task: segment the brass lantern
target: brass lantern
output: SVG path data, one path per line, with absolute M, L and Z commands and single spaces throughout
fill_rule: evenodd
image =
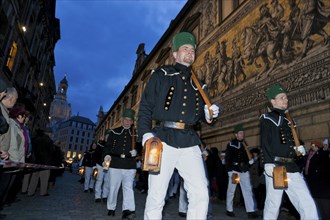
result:
M 148 139 L 145 144 L 144 158 L 143 163 L 143 170 L 146 171 L 157 173 L 159 173 L 160 172 L 161 160 L 162 151 L 163 147 L 162 143 L 159 138 L 155 137 L 151 137 L 153 138 Z
M 99 169 L 95 168 L 93 170 L 93 178 L 96 179 L 98 174 L 98 170 Z
M 288 188 L 288 181 L 286 167 L 284 166 L 275 166 L 273 170 L 273 185 L 275 189 L 284 189 Z
M 232 184 L 238 184 L 240 182 L 240 178 L 238 174 L 239 173 L 233 173 L 231 178 L 232 182 Z
M 79 169 L 79 175 L 83 176 L 85 171 L 84 165 L 83 167 L 82 165 Z
M 103 169 L 107 171 L 109 168 L 111 160 L 111 156 L 110 155 L 106 155 L 104 159 L 104 161 L 102 165 L 103 165 Z

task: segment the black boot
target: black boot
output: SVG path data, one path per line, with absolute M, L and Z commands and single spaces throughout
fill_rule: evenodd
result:
M 258 213 L 256 212 L 247 212 L 248 218 L 251 219 L 255 219 L 259 217 Z
M 123 219 L 134 219 L 135 217 L 135 211 L 125 210 L 123 210 L 122 220 Z
M 235 217 L 235 216 L 234 212 L 230 211 L 226 211 L 226 215 L 230 217 Z
M 115 216 L 115 210 L 108 210 L 108 216 Z

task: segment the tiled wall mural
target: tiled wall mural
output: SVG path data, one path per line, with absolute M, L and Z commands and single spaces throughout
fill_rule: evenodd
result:
M 194 66 L 195 73 L 207 84 L 210 96 L 215 103 L 221 103 L 224 107 L 222 116 L 213 129 L 206 128 L 212 136 L 219 126 L 230 127 L 235 123 L 247 121 L 257 125 L 259 115 L 267 110 L 267 102 L 264 95 L 267 87 L 275 82 L 284 84 L 289 92 L 291 110 L 305 105 L 324 100 L 330 97 L 330 14 L 330 1 L 324 0 L 251 0 L 246 3 L 231 16 L 224 20 L 219 29 L 209 40 L 200 44 L 197 50 L 197 59 Z M 200 36 L 204 36 L 205 28 L 200 28 Z
M 253 11 L 243 18 L 232 28 L 215 42 L 210 49 L 199 55 L 198 59 L 202 59 L 200 66 L 195 66 L 196 72 L 199 78 L 205 81 L 208 85 L 211 97 L 222 96 L 225 92 L 244 81 L 252 77 L 257 80 L 273 75 L 282 70 L 287 69 L 297 63 L 301 63 L 318 54 L 329 51 L 330 47 L 330 1 L 298 1 L 294 0 L 274 1 L 263 1 Z

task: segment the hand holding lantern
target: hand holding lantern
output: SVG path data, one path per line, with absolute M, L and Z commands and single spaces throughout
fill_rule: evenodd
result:
M 106 155 L 104 159 L 104 162 L 102 164 L 104 170 L 108 170 L 110 165 L 111 160 L 111 156 L 110 155 Z

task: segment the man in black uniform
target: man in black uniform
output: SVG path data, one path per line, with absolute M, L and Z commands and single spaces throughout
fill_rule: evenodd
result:
M 126 218 L 131 219 L 135 217 L 135 201 L 134 197 L 133 184 L 136 172 L 136 163 L 135 159 L 137 152 L 132 145 L 136 146 L 135 145 L 136 138 L 133 124 L 134 120 L 135 111 L 131 109 L 124 109 L 122 117 L 122 126 L 114 129 L 110 129 L 106 144 L 104 150 L 103 154 L 103 158 L 111 156 L 110 168 L 109 170 L 110 186 L 110 190 L 107 202 L 108 216 L 114 216 L 116 207 L 118 191 L 122 184 L 123 196 L 123 202 L 122 209 L 123 211 L 122 218 Z
M 253 159 L 248 157 L 246 150 L 246 144 L 244 140 L 245 136 L 245 132 L 242 123 L 234 127 L 235 138 L 228 143 L 226 150 L 226 154 L 225 158 L 226 166 L 228 173 L 228 178 L 229 178 L 227 191 L 226 202 L 227 216 L 234 217 L 235 215 L 233 211 L 233 201 L 236 188 L 237 184 L 232 182 L 232 178 L 233 174 L 237 174 L 240 180 L 239 183 L 243 194 L 246 211 L 248 215 L 248 218 L 257 218 L 256 208 L 254 196 L 253 194 L 249 170 L 249 165 L 252 165 L 254 161 Z
M 277 219 L 279 214 L 279 210 L 282 200 L 283 191 L 286 193 L 300 215 L 300 219 L 319 219 L 316 206 L 297 164 L 294 162 L 297 158 L 296 150 L 298 151 L 303 155 L 307 154 L 303 145 L 296 146 L 292 137 L 292 132 L 290 128 L 290 122 L 284 113 L 288 108 L 288 98 L 286 92 L 282 86 L 278 84 L 276 84 L 269 87 L 266 93 L 267 99 L 272 103 L 273 110 L 260 116 L 260 132 L 263 162 L 264 162 L 264 172 L 266 183 L 266 198 L 263 219 Z M 288 185 L 287 189 L 275 189 L 273 183 L 273 170 L 275 166 L 285 166 L 287 171 Z
M 149 173 L 149 188 L 144 215 L 144 219 L 161 219 L 164 201 L 169 181 L 176 167 L 180 175 L 184 180 L 184 187 L 187 191 L 189 203 L 187 215 L 187 219 L 206 219 L 209 200 L 207 183 L 200 147 L 201 141 L 193 126 L 202 119 L 208 123 L 212 123 L 212 118 L 216 118 L 219 113 L 219 107 L 211 104 L 210 108 L 205 104 L 196 86 L 193 82 L 191 76 L 191 66 L 195 59 L 196 39 L 190 32 L 182 32 L 175 35 L 173 39 L 172 54 L 175 60 L 176 64 L 159 68 L 154 71 L 146 87 L 141 100 L 138 117 L 138 130 L 143 146 L 147 140 L 153 137 L 157 137 L 162 141 L 163 149 L 160 172 L 158 175 Z M 152 128 L 152 123 L 153 120 L 160 125 Z M 209 109 L 213 111 L 211 116 Z

